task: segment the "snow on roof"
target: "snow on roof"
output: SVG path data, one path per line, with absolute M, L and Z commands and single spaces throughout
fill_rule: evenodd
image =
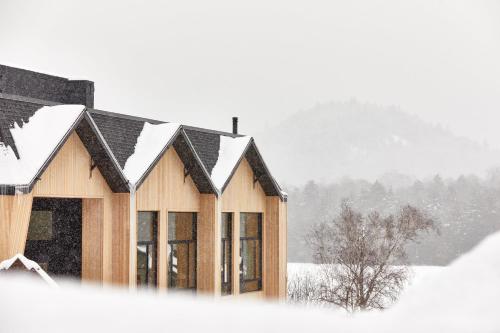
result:
M 55 106 L 46 106 L 39 109 L 20 128 L 16 122 L 10 131 L 20 156 L 19 161 L 15 156 L 14 152 L 10 146 L 0 145 L 0 184 L 19 185 L 24 185 L 29 184 L 39 171 L 72 126 L 82 113 L 85 107 L 81 105 L 59 105 Z
M 124 173 L 127 178 L 132 184 L 136 184 L 171 140 L 180 127 L 180 124 L 174 123 L 152 124 L 146 122 L 136 143 L 134 152 L 127 160 L 124 167 Z
M 58 286 L 51 277 L 35 262 L 26 258 L 24 255 L 18 253 L 13 257 L 9 259 L 0 262 L 0 270 L 9 270 L 12 265 L 18 260 L 24 265 L 27 270 L 35 272 L 47 283 L 52 286 Z
M 211 178 L 215 186 L 220 190 L 222 190 L 222 188 L 230 176 L 239 160 L 249 143 L 251 138 L 247 136 L 239 137 L 233 137 L 221 135 L 220 138 L 220 146 L 217 161 L 211 172 Z

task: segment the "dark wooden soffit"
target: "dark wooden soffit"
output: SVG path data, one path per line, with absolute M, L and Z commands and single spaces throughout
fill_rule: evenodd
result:
M 125 193 L 130 192 L 129 183 L 123 173 L 116 159 L 92 119 L 86 111 L 84 117 L 76 127 L 75 130 L 91 157 L 91 169 L 97 167 L 111 189 L 114 193 Z M 89 175 L 91 174 L 91 170 L 89 170 Z

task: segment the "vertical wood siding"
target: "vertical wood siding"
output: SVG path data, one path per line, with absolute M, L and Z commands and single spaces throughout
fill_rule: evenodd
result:
M 113 236 L 112 241 L 112 279 L 114 284 L 126 286 L 129 282 L 129 262 L 130 240 L 130 225 L 129 221 L 130 213 L 130 193 L 115 193 L 113 196 L 113 221 L 112 232 Z
M 103 281 L 103 275 L 104 271 L 103 266 L 104 259 L 103 255 L 104 233 L 103 223 L 104 217 L 104 206 L 103 199 L 91 199 L 87 198 L 82 200 L 82 280 L 86 281 L 99 282 Z
M 99 279 L 105 283 L 112 283 L 112 275 L 113 206 L 113 194 L 97 167 L 91 171 L 91 157 L 76 133 L 73 132 L 35 185 L 32 192 L 33 197 L 83 198 L 83 208 L 82 217 L 83 228 L 82 241 L 82 279 L 95 281 Z M 122 215 L 115 218 L 126 218 L 127 216 Z M 99 255 L 96 260 L 92 255 Z M 99 199 L 98 201 L 85 199 Z M 122 223 L 128 223 L 127 219 Z
M 221 285 L 220 264 L 221 231 L 218 210 L 218 203 L 215 194 L 202 194 L 200 198 L 200 211 L 198 221 L 198 269 L 197 273 L 198 279 L 198 292 L 220 295 Z
M 171 147 L 165 153 L 136 192 L 136 213 L 139 211 L 157 211 L 158 213 L 158 285 L 161 290 L 167 288 L 168 274 L 167 241 L 168 237 L 168 212 L 200 212 L 200 194 L 190 176 L 184 177 L 184 166 L 175 149 Z M 131 273 L 129 282 L 132 287 L 136 285 L 136 264 L 135 247 L 130 253 L 130 269 Z M 136 239 L 137 227 L 135 230 L 131 230 L 131 238 Z

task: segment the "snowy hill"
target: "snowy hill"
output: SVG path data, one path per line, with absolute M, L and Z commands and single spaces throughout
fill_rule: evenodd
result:
M 500 163 L 500 153 L 467 139 L 456 136 L 444 129 L 425 122 L 394 107 L 382 107 L 371 104 L 364 104 L 354 101 L 343 103 L 331 103 L 317 106 L 309 110 L 296 113 L 277 126 L 257 135 L 256 139 L 271 169 L 284 184 L 299 185 L 313 179 L 319 181 L 330 181 L 346 176 L 372 180 L 388 172 L 395 171 L 420 178 L 438 174 L 449 176 L 482 172 L 493 165 Z
M 351 316 L 325 310 L 248 302 L 219 301 L 200 298 L 195 299 L 173 295 L 145 293 L 134 293 L 89 287 L 63 286 L 57 289 L 51 289 L 32 280 L 0 275 L 0 311 L 2 315 L 0 326 L 1 332 L 40 332 L 49 327 L 51 332 L 94 332 L 107 330 L 124 332 L 152 331 L 219 332 L 226 327 L 237 327 L 239 332 L 299 332 L 303 331 L 320 332 L 338 331 L 343 332 L 452 332 L 456 333 L 475 332 L 500 332 L 497 304 L 500 294 L 500 232 L 489 237 L 470 253 L 455 261 L 451 266 L 436 273 L 407 291 L 396 306 L 384 312 L 373 312 Z

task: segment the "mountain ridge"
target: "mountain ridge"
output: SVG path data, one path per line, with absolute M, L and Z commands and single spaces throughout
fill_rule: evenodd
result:
M 455 177 L 463 174 L 480 173 L 500 163 L 500 151 L 492 149 L 467 138 L 459 136 L 440 126 L 431 124 L 414 115 L 409 114 L 394 106 L 387 107 L 351 100 L 346 102 L 333 102 L 317 105 L 312 108 L 295 113 L 277 125 L 257 134 L 256 139 L 270 168 L 282 183 L 293 185 L 300 185 L 312 180 L 323 182 L 332 182 L 346 176 L 374 180 L 387 173 L 396 172 L 418 178 L 428 177 L 437 174 L 447 177 Z

